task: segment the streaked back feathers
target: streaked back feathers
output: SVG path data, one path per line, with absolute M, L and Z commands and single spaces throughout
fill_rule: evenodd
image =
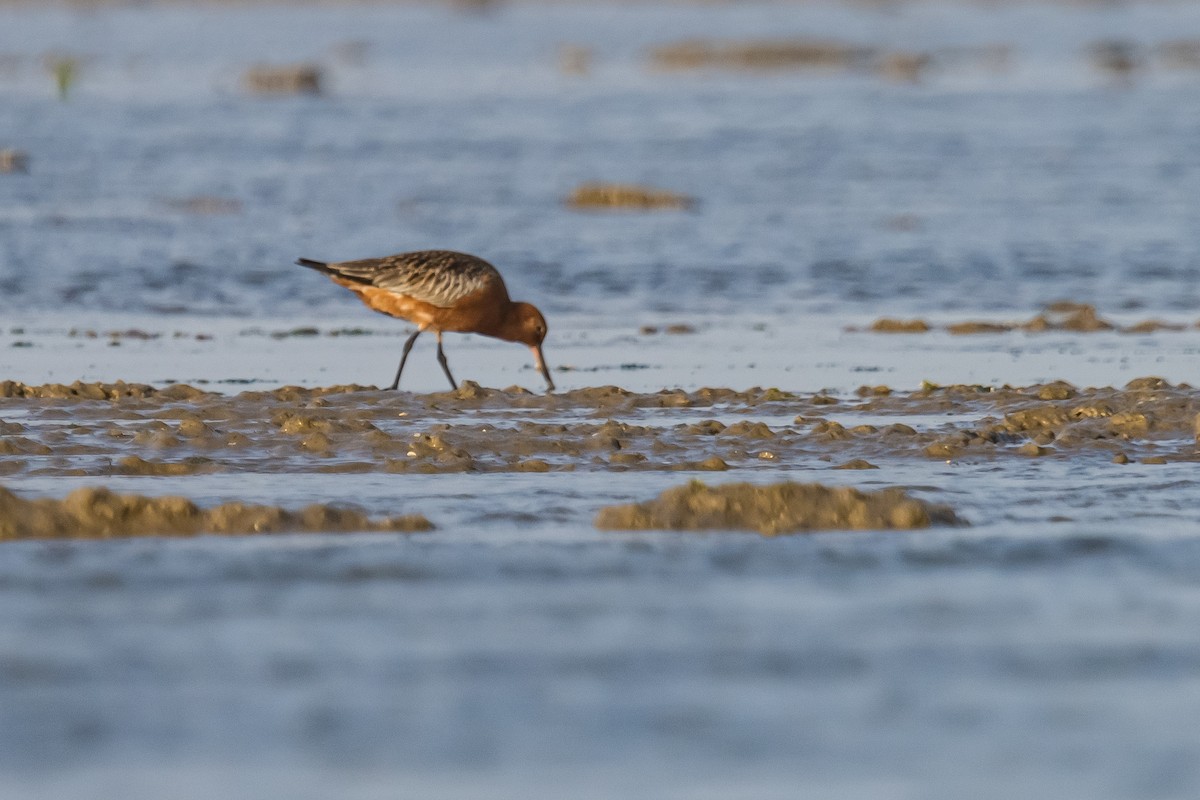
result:
M 442 250 L 432 250 L 403 253 L 381 258 L 332 263 L 318 262 L 300 258 L 297 263 L 347 280 L 388 290 L 442 308 L 448 308 L 467 295 L 489 288 L 507 298 L 507 292 L 499 272 L 487 261 L 468 254 Z

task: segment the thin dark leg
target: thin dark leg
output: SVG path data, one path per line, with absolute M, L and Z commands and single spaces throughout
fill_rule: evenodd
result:
M 398 389 L 400 378 L 409 354 L 418 336 L 423 332 L 420 328 L 409 337 L 404 346 L 396 377 L 389 389 L 394 390 Z
M 446 357 L 443 350 L 441 332 L 437 332 L 437 358 L 451 384 L 453 390 L 457 389 L 458 386 L 450 371 Z

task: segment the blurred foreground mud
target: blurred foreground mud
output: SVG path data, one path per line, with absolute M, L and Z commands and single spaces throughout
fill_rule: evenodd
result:
M 190 536 L 200 534 L 252 534 L 298 532 L 427 531 L 434 526 L 421 515 L 411 515 L 374 519 L 356 510 L 314 504 L 296 512 L 273 506 L 228 503 L 204 510 L 184 497 L 151 497 L 116 493 L 100 488 L 77 489 L 62 499 L 24 499 L 0 486 L 0 540 L 43 538 L 105 538 L 153 535 L 168 536 Z
M 711 486 L 693 480 L 687 485 L 670 489 L 649 502 L 606 507 L 596 517 L 596 526 L 602 529 L 630 530 L 653 529 L 678 530 L 754 530 L 766 536 L 820 530 L 920 529 L 936 524 L 962 524 L 950 507 L 928 503 L 908 496 L 902 489 L 890 488 L 874 492 L 864 492 L 848 487 L 828 487 L 818 484 L 786 482 L 763 486 L 745 483 Z

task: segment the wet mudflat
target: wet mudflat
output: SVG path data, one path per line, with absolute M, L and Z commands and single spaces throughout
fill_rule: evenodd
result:
M 1200 411 L 1198 156 L 1200 7 L 1188 4 L 964 6 L 797 4 L 447 7 L 343 3 L 319 7 L 154 5 L 83 10 L 5 5 L 0 40 L 0 478 L 5 521 L 33 515 L 47 538 L 0 543 L 0 796 L 208 798 L 448 797 L 1194 797 L 1200 782 L 1195 731 L 1200 653 L 1196 416 Z M 546 353 L 560 391 L 546 396 L 523 347 L 448 335 L 446 349 L 462 387 L 448 393 L 428 340 L 417 343 L 400 393 L 387 393 L 407 328 L 366 312 L 293 259 L 366 257 L 425 247 L 452 247 L 485 255 L 551 322 Z M 748 499 L 810 492 L 824 502 L 894 500 L 866 531 L 817 531 L 783 513 L 726 521 Z M 609 508 L 627 508 L 634 531 L 597 528 Z M 697 511 L 698 530 L 667 531 L 683 510 Z M 912 531 L 919 509 L 951 509 Z
M 897 392 L 884 385 L 859 387 L 852 397 L 796 394 L 775 388 L 670 390 L 639 394 L 611 385 L 538 396 L 522 388 L 488 389 L 468 380 L 454 392 L 415 395 L 360 386 L 294 387 L 221 395 L 181 383 L 162 389 L 143 384 L 27 384 L 0 381 L 0 473 L 9 476 L 183 476 L 212 473 L 482 473 L 572 471 L 795 469 L 813 463 L 845 461 L 843 468 L 878 466 L 866 461 L 922 458 L 991 461 L 1016 457 L 1109 458 L 1118 463 L 1196 461 L 1200 392 L 1187 385 L 1174 386 L 1162 378 L 1146 376 L 1119 388 L 1078 388 L 1064 381 L 1027 387 L 927 384 L 915 391 Z

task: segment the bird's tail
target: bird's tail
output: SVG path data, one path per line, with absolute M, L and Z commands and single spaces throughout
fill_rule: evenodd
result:
M 295 263 L 324 273 L 331 274 L 335 272 L 327 262 L 322 262 L 304 258 L 298 258 Z
M 299 258 L 295 263 L 331 276 L 356 283 L 371 285 L 372 281 L 370 274 L 363 274 L 361 269 L 355 270 L 355 264 L 360 265 L 364 262 L 352 262 L 330 263 L 303 258 Z

